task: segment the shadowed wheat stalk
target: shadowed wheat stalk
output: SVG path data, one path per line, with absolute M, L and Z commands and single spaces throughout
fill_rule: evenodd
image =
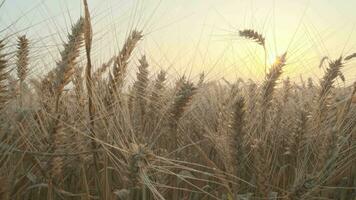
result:
M 9 97 L 8 90 L 7 79 L 9 72 L 8 66 L 7 65 L 7 61 L 5 57 L 7 55 L 3 53 L 5 47 L 4 42 L 3 40 L 0 40 L 0 110 L 2 110 L 5 106 L 6 102 L 7 102 Z

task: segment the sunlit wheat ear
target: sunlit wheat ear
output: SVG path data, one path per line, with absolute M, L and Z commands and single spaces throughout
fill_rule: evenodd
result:
M 261 95 L 259 101 L 259 105 L 261 110 L 260 117 L 261 117 L 261 121 L 256 123 L 259 123 L 258 130 L 259 134 L 263 133 L 263 137 L 267 136 L 268 131 L 266 131 L 267 119 L 267 114 L 269 111 L 271 106 L 275 91 L 275 89 L 278 80 L 282 74 L 286 61 L 286 53 L 285 53 L 278 57 L 277 57 L 275 61 L 271 67 L 262 84 L 261 89 Z
M 286 54 L 285 52 L 282 56 L 278 57 L 277 58 L 275 62 L 271 67 L 268 74 L 266 76 L 264 82 L 263 82 L 261 91 L 262 93 L 262 105 L 264 105 L 269 106 L 271 101 L 272 101 L 274 90 L 277 83 L 277 81 L 282 74 L 282 70 L 285 65 L 286 61 Z
M 141 31 L 139 31 L 133 30 L 130 34 L 128 38 L 126 40 L 119 54 L 116 58 L 114 64 L 113 72 L 110 87 L 115 88 L 121 88 L 122 85 L 125 77 L 128 63 L 132 53 L 134 50 L 138 42 L 142 39 L 143 35 Z
M 339 58 L 335 60 L 330 62 L 328 68 L 327 68 L 323 78 L 322 79 L 320 83 L 321 89 L 319 95 L 319 100 L 323 100 L 329 93 L 331 89 L 336 78 L 340 76 L 341 73 L 342 75 L 341 68 L 343 67 L 342 58 L 343 57 L 339 57 Z
M 3 53 L 5 47 L 4 42 L 3 40 L 0 40 L 0 110 L 4 108 L 9 99 L 8 89 L 8 85 L 7 80 L 8 80 L 9 70 L 7 64 L 8 60 L 4 57 L 7 55 Z
M 261 34 L 254 30 L 250 29 L 246 29 L 244 30 L 240 30 L 239 33 L 240 36 L 253 41 L 262 46 L 264 51 L 264 72 L 266 75 L 267 71 L 267 50 L 265 44 L 265 39 L 262 34 Z
M 84 22 L 83 18 L 80 18 L 77 22 L 72 28 L 72 32 L 68 36 L 68 42 L 64 45 L 64 49 L 61 53 L 61 61 L 58 62 L 55 71 L 54 88 L 55 92 L 59 95 L 63 90 L 64 87 L 69 83 L 74 72 L 74 68 L 76 64 L 76 60 L 79 56 L 80 52 L 79 50 L 83 42 L 83 34 L 84 28 L 83 24 Z
M 259 197 L 268 198 L 270 192 L 270 188 L 271 180 L 267 177 L 269 177 L 270 169 L 274 168 L 274 163 L 270 161 L 269 157 L 272 155 L 268 147 L 269 143 L 265 141 L 271 138 L 270 131 L 267 126 L 268 118 L 268 113 L 271 109 L 272 102 L 275 93 L 277 82 L 281 75 L 286 62 L 286 53 L 276 59 L 275 63 L 271 66 L 270 70 L 261 86 L 261 95 L 259 105 L 261 110 L 260 115 L 261 119 L 259 123 L 258 121 L 257 135 L 256 139 L 257 143 L 251 147 L 252 151 L 254 169 L 256 170 L 256 181 Z M 285 81 L 283 88 L 285 95 L 281 100 L 287 102 L 288 98 L 289 88 L 289 81 Z M 275 123 L 278 119 L 273 122 L 271 126 L 275 129 L 280 126 Z M 279 116 L 283 110 L 281 106 L 276 108 L 279 109 Z
M 323 78 L 321 79 L 320 84 L 320 88 L 318 96 L 317 106 L 313 113 L 313 128 L 315 129 L 314 133 L 319 137 L 319 141 L 324 141 L 318 146 L 320 146 L 316 151 L 316 155 L 318 159 L 317 165 L 319 169 L 323 166 L 327 155 L 327 149 L 330 149 L 328 139 L 330 136 L 329 132 L 322 131 L 323 124 L 328 118 L 328 112 L 331 111 L 332 106 L 329 106 L 331 93 L 336 78 L 340 76 L 343 65 L 342 57 L 339 57 L 338 59 L 330 61 Z M 334 124 L 331 125 L 334 126 Z
M 240 30 L 239 33 L 240 36 L 253 41 L 262 46 L 265 48 L 265 39 L 262 34 L 261 34 L 254 30 L 250 29 L 246 29 L 244 30 Z

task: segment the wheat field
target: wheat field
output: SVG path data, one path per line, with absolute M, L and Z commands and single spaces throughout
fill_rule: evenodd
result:
M 296 83 L 282 75 L 288 62 L 288 51 L 278 56 L 272 66 L 265 62 L 265 77 L 262 82 L 240 79 L 233 81 L 206 80 L 203 72 L 197 81 L 183 75 L 171 81 L 167 71 L 152 72 L 148 59 L 143 55 L 136 61 L 133 56 L 135 50 L 145 38 L 145 30 L 132 29 L 120 49 L 119 53 L 99 66 L 94 66 L 92 59 L 92 40 L 94 32 L 87 2 L 83 0 L 84 15 L 72 25 L 54 68 L 40 78 L 29 78 L 31 50 L 31 39 L 24 35 L 16 37 L 17 45 L 12 48 L 7 46 L 8 37 L 0 40 L 0 199 L 8 200 L 37 199 L 57 200 L 61 199 L 150 200 L 211 200 L 215 199 L 228 200 L 282 199 L 289 200 L 333 199 L 344 200 L 356 200 L 356 83 L 341 88 L 335 81 L 345 81 L 342 67 L 353 62 L 356 54 L 337 55 L 333 58 L 323 57 L 319 63 L 325 70 L 321 80 L 309 78 L 306 82 Z M 258 31 L 247 28 L 237 32 L 238 37 L 252 43 L 266 52 L 266 38 Z M 132 63 L 139 63 L 133 84 L 127 82 L 127 72 Z M 83 57 L 85 65 L 79 63 L 79 57 Z

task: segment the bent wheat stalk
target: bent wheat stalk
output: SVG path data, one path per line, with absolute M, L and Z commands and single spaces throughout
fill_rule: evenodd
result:
M 267 70 L 267 52 L 265 44 L 265 39 L 262 34 L 261 34 L 254 30 L 250 29 L 246 29 L 244 30 L 240 30 L 239 33 L 240 36 L 246 38 L 255 42 L 263 47 L 264 52 L 265 56 L 264 54 L 265 61 L 264 65 L 265 69 L 264 70 L 266 76 Z

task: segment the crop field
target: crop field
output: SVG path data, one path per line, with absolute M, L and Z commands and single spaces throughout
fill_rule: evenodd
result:
M 120 41 L 116 52 L 106 60 L 99 59 L 94 45 L 96 32 L 91 4 L 84 0 L 81 3 L 81 16 L 67 23 L 66 34 L 61 43 L 56 45 L 58 58 L 45 62 L 52 67 L 33 75 L 33 66 L 38 65 L 39 55 L 34 48 L 36 39 L 27 35 L 25 31 L 12 31 L 9 27 L 0 32 L 0 199 L 9 200 L 92 200 L 96 199 L 109 200 L 277 200 L 356 200 L 356 78 L 349 69 L 356 67 L 356 53 L 351 52 L 320 57 L 315 67 L 321 73 L 316 77 L 304 77 L 297 81 L 284 73 L 292 62 L 293 52 L 289 49 L 278 54 L 270 62 L 267 43 L 272 42 L 263 32 L 247 26 L 234 31 L 234 37 L 253 47 L 262 59 L 261 64 L 262 78 L 258 80 L 237 74 L 235 78 L 212 78 L 204 69 L 195 76 L 163 68 L 157 70 L 155 61 L 144 51 L 140 51 L 148 34 L 144 28 L 129 27 L 124 40 Z M 9 0 L 1 2 L 0 13 L 5 7 Z

